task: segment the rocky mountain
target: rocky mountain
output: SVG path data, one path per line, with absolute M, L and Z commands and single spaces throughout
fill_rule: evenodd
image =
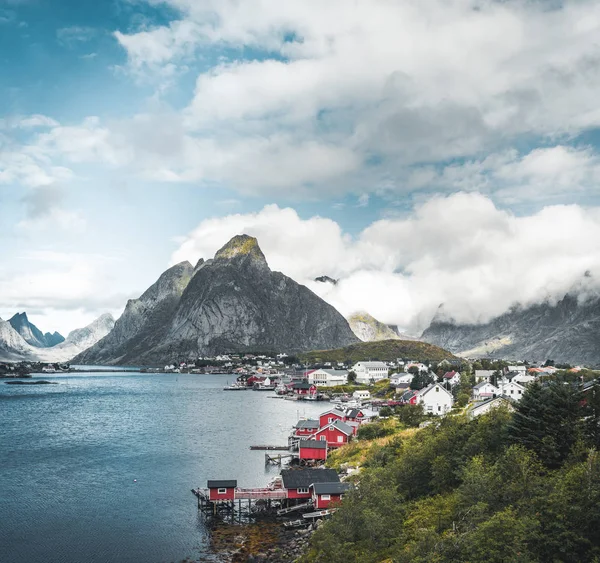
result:
M 282 274 L 271 270 L 255 238 L 241 235 L 235 237 L 216 253 L 214 259 L 199 263 L 195 268 L 185 262 L 170 269 L 138 300 L 131 301 L 110 334 L 73 361 L 79 363 L 96 363 L 154 365 L 180 358 L 190 358 L 222 352 L 251 350 L 296 351 L 344 346 L 358 341 L 344 318 L 333 308 L 308 289 Z M 154 298 L 158 286 L 170 288 L 160 293 L 161 299 Z
M 532 361 L 542 361 L 549 359 L 564 363 L 600 366 L 600 298 L 596 297 L 584 299 L 576 294 L 567 294 L 556 303 L 547 302 L 527 307 L 518 306 L 485 324 L 458 324 L 444 314 L 442 309 L 422 335 L 423 340 L 443 347 L 464 357 L 481 357 L 515 359 L 526 359 Z
M 113 329 L 93 346 L 74 358 L 73 364 L 132 364 L 163 343 L 174 314 L 182 295 L 194 272 L 192 265 L 186 261 L 172 267 L 163 273 L 156 282 L 137 299 L 129 300 L 122 315 L 116 322 Z M 196 268 L 203 266 L 201 261 Z
M 32 360 L 36 359 L 36 355 L 37 349 L 29 344 L 13 327 L 10 322 L 0 319 L 0 361 L 13 361 Z
M 102 315 L 97 319 L 85 327 L 71 331 L 65 340 L 61 343 L 51 348 L 37 351 L 37 356 L 41 361 L 52 362 L 67 362 L 82 352 L 95 344 L 104 337 L 111 332 L 115 324 L 115 319 L 108 313 Z
M 332 285 L 337 285 L 338 281 L 338 280 L 332 278 L 326 275 L 324 275 L 318 277 L 314 279 L 315 282 L 326 283 L 328 283 Z
M 24 311 L 23 313 L 17 313 L 8 321 L 11 325 L 23 338 L 27 343 L 34 347 L 45 348 L 54 346 L 64 341 L 66 339 L 57 332 L 51 333 L 47 332 L 45 334 L 29 321 L 27 315 Z
M 363 342 L 385 340 L 396 339 L 400 339 L 399 333 L 390 327 L 379 321 L 366 312 L 360 312 L 352 315 L 347 319 L 352 330 L 357 337 Z

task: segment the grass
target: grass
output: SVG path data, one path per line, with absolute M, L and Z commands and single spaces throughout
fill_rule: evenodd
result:
M 397 340 L 393 339 L 371 342 L 362 342 L 338 349 L 313 351 L 300 354 L 300 359 L 304 362 L 316 364 L 327 362 L 342 362 L 354 364 L 359 361 L 394 361 L 400 358 L 421 362 L 430 361 L 438 362 L 445 359 L 452 360 L 458 358 L 448 351 L 432 344 L 417 341 Z

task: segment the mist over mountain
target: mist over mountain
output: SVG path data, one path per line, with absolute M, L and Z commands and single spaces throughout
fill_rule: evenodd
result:
M 234 237 L 214 255 L 214 259 L 200 262 L 194 269 L 187 261 L 168 269 L 139 299 L 130 301 L 111 333 L 91 348 L 75 358 L 77 363 L 154 364 L 179 358 L 187 358 L 230 351 L 258 350 L 287 351 L 334 348 L 359 341 L 341 314 L 308 289 L 282 274 L 271 270 L 255 238 L 244 235 Z
M 471 358 L 486 357 L 491 358 L 524 359 L 531 361 L 543 361 L 550 359 L 563 363 L 600 366 L 600 297 L 585 292 L 569 293 L 557 301 L 549 300 L 545 302 L 528 306 L 518 305 L 488 322 L 480 324 L 459 324 L 441 308 L 421 337 L 424 341 L 441 346 L 457 354 Z

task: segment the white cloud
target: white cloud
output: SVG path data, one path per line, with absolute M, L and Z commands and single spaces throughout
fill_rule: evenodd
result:
M 117 258 L 101 255 L 69 253 L 50 251 L 33 251 L 24 254 L 0 275 L 0 310 L 4 319 L 17 312 L 26 311 L 34 321 L 39 323 L 44 330 L 58 330 L 65 335 L 74 328 L 84 326 L 106 311 L 120 314 L 127 298 L 132 297 L 112 290 L 116 285 L 115 275 L 119 268 L 109 268 Z
M 244 233 L 257 237 L 271 267 L 283 272 L 316 291 L 345 314 L 365 309 L 384 322 L 418 330 L 426 327 L 439 304 L 444 303 L 446 311 L 460 322 L 484 321 L 502 313 L 517 302 L 528 304 L 561 296 L 580 281 L 587 270 L 596 276 L 594 284 L 600 279 L 600 209 L 560 205 L 547 207 L 530 216 L 519 217 L 496 207 L 491 200 L 479 194 L 460 193 L 447 197 L 436 197 L 419 206 L 407 218 L 379 220 L 353 238 L 344 233 L 336 222 L 318 216 L 303 221 L 293 209 L 268 206 L 256 214 L 238 214 L 204 221 L 187 237 L 173 257 L 174 263 L 187 258 L 193 263 L 201 257 L 208 258 L 233 235 Z M 341 280 L 335 287 L 310 281 L 318 275 L 329 275 Z

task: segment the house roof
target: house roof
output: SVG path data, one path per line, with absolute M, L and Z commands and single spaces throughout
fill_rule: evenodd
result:
M 454 377 L 457 373 L 457 372 L 453 370 L 453 371 L 446 372 L 443 377 L 447 379 L 450 379 Z
M 302 448 L 321 449 L 327 449 L 327 445 L 326 441 L 310 440 L 302 440 L 299 442 L 299 446 L 302 450 Z
M 209 489 L 220 488 L 233 488 L 237 487 L 237 480 L 207 480 L 207 486 Z
M 315 483 L 312 487 L 316 495 L 317 494 L 342 494 L 346 492 L 352 488 L 351 483 L 334 482 L 332 483 Z
M 334 422 L 329 425 L 334 427 L 338 429 L 344 433 L 349 436 L 353 434 L 353 432 L 352 427 L 348 424 L 339 420 L 335 420 Z
M 494 385 L 489 382 L 485 381 L 482 381 L 473 387 L 473 389 L 480 389 L 487 385 Z
M 320 426 L 320 424 L 318 420 L 314 420 L 311 419 L 307 420 L 299 420 L 297 424 L 296 425 L 296 429 L 311 429 L 316 428 L 317 430 Z
M 325 372 L 330 375 L 335 376 L 345 376 L 349 375 L 347 370 L 325 369 L 316 370 Z
M 451 395 L 451 393 L 441 385 L 437 383 L 434 383 L 420 390 L 418 393 L 420 396 L 424 396 L 437 386 L 438 387 L 445 392 L 450 395 Z
M 416 391 L 412 390 L 407 390 L 406 392 L 402 394 L 401 399 L 405 401 L 407 401 L 411 399 L 416 395 Z
M 332 414 L 342 417 L 346 416 L 344 412 L 338 409 L 334 408 L 335 409 L 331 409 L 322 413 L 321 413 L 320 417 L 325 415 Z
M 307 488 L 316 483 L 334 483 L 340 481 L 337 472 L 333 469 L 311 469 L 290 469 L 282 470 L 281 473 L 283 484 L 286 489 Z
M 346 416 L 350 418 L 356 418 L 361 412 L 361 410 L 359 409 L 348 409 L 346 413 Z
M 368 361 L 364 362 L 357 362 L 357 366 L 359 364 L 364 367 L 368 369 L 379 368 L 386 368 L 386 370 L 388 366 L 384 362 L 376 361 Z

